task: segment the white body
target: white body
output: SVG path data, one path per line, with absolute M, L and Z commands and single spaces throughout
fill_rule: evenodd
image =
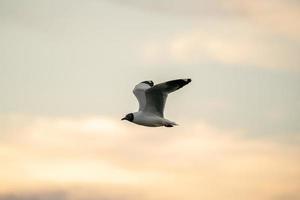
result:
M 138 112 L 133 113 L 134 117 L 133 121 L 132 121 L 133 123 L 145 126 L 154 127 L 165 126 L 169 127 L 177 125 L 175 122 L 173 122 L 161 117 L 154 114 L 140 111 Z

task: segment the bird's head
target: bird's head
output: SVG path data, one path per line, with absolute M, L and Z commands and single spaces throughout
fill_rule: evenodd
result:
M 120 120 L 127 120 L 131 122 L 133 121 L 134 117 L 133 113 L 130 113 L 128 114 L 123 118 Z

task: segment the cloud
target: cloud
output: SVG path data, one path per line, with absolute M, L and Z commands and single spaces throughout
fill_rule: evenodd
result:
M 300 17 L 300 6 L 299 2 L 293 0 L 283 1 L 278 0 L 258 1 L 247 1 L 235 0 L 231 2 L 233 2 L 233 6 L 248 17 L 250 18 L 251 22 L 259 24 L 262 26 L 265 26 L 275 32 L 282 34 L 291 39 L 299 44 L 300 40 L 299 33 L 300 35 L 300 24 L 296 22 L 296 19 Z
M 294 69 L 298 70 L 300 61 L 297 53 L 300 49 L 300 24 L 296 22 L 300 15 L 300 4 L 296 1 L 291 0 L 287 1 L 274 0 L 260 1 L 248 1 L 236 0 L 226 1 L 222 0 L 204 1 L 189 0 L 187 1 L 177 0 L 173 1 L 167 0 L 139 1 L 133 0 L 121 1 L 115 0 L 123 5 L 140 8 L 145 11 L 155 12 L 156 16 L 167 16 L 177 22 L 177 27 L 167 36 L 159 38 L 151 36 L 144 44 L 142 57 L 146 63 L 155 64 L 199 64 L 216 63 L 224 65 L 233 65 L 269 68 Z M 158 34 L 163 31 L 157 30 Z
M 0 200 L 66 200 L 67 198 L 65 193 L 63 192 L 57 191 L 51 191 L 53 192 L 48 192 L 30 193 L 22 193 L 24 194 L 16 193 L 12 193 L 4 194 L 0 195 Z
M 221 20 L 225 18 L 229 20 L 243 20 L 254 24 L 258 24 L 262 26 L 295 39 L 299 42 L 300 24 L 295 21 L 300 17 L 300 5 L 298 1 L 290 0 L 285 1 L 275 0 L 269 0 L 263 1 L 255 0 L 251 1 L 233 0 L 228 1 L 222 0 L 214 0 L 210 1 L 202 0 L 189 0 L 185 1 L 179 0 L 155 0 L 149 1 L 127 0 L 124 1 L 114 0 L 124 5 L 136 7 L 147 11 L 151 11 L 163 14 L 170 14 L 201 19 L 219 18 Z
M 143 56 L 146 62 L 155 63 L 191 64 L 203 64 L 211 62 L 226 65 L 230 65 L 247 67 L 251 66 L 269 68 L 299 69 L 300 60 L 296 52 L 298 52 L 300 48 L 298 44 L 289 43 L 289 41 L 273 35 L 269 32 L 254 29 L 250 26 L 246 26 L 239 23 L 236 23 L 228 29 L 223 26 L 208 29 L 204 27 L 203 29 L 188 31 L 185 33 L 177 34 L 165 41 L 150 41 L 145 44 Z
M 68 199 L 123 199 L 197 199 L 201 198 L 212 199 L 232 199 L 232 195 L 239 199 L 271 199 L 275 196 L 286 194 L 298 195 L 299 187 L 296 181 L 300 178 L 299 161 L 300 150 L 298 145 L 290 145 L 273 141 L 267 138 L 259 138 L 253 139 L 243 136 L 243 130 L 236 130 L 220 129 L 200 121 L 194 123 L 188 122 L 174 129 L 141 127 L 111 119 L 92 116 L 70 117 L 53 117 L 14 115 L 7 116 L 2 115 L 1 133 L 6 135 L 1 139 L 0 156 L 1 167 L 0 176 L 0 192 L 3 198 L 11 194 L 14 199 L 25 199 L 32 194 L 38 194 L 36 198 L 40 198 L 40 192 L 52 190 L 59 190 L 64 191 L 62 197 Z M 99 125 L 91 125 L 96 121 Z

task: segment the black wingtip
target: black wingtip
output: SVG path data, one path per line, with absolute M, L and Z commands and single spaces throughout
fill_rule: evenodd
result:
M 188 84 L 193 80 L 190 78 L 186 78 L 188 79 L 182 79 L 181 81 L 183 86 Z

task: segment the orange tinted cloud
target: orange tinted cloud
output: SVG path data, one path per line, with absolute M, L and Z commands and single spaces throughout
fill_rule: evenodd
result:
M 22 194 L 20 199 L 34 193 L 60 189 L 66 193 L 65 199 L 86 199 L 88 194 L 96 198 L 104 197 L 116 198 L 123 194 L 125 199 L 197 199 L 201 198 L 212 199 L 274 199 L 289 196 L 298 197 L 300 172 L 298 158 L 300 154 L 299 147 L 291 145 L 274 142 L 269 138 L 261 138 L 253 139 L 243 136 L 243 130 L 222 130 L 201 122 L 187 123 L 174 129 L 138 127 L 132 124 L 125 124 L 113 119 L 102 119 L 94 116 L 61 118 L 20 116 L 13 115 L 9 117 L 2 116 L 2 123 L 6 126 L 0 131 L 6 136 L 2 138 L 0 152 L 1 170 L 0 174 L 1 190 L 2 195 L 13 194 Z

